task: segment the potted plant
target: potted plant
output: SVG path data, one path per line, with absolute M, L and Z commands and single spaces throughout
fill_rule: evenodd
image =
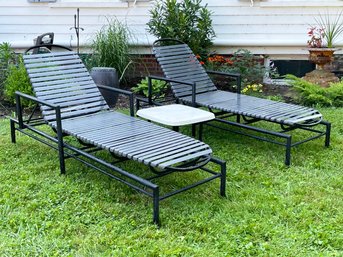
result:
M 335 42 L 339 36 L 343 33 L 343 28 L 342 11 L 336 17 L 336 19 L 332 19 L 328 13 L 324 16 L 320 14 L 318 18 L 314 18 L 318 26 L 312 26 L 309 28 L 308 35 L 310 38 L 307 43 L 309 48 L 310 56 L 310 60 L 317 64 L 317 69 L 322 70 L 325 64 L 332 62 L 334 53 L 337 49 L 335 47 Z
M 90 73 L 96 84 L 118 88 L 128 69 L 132 62 L 130 52 L 129 41 L 131 37 L 131 33 L 125 24 L 116 19 L 108 19 L 108 24 L 99 31 L 96 34 L 91 47 L 93 51 L 92 60 L 92 68 Z M 111 107 L 115 106 L 117 99 L 117 93 L 112 92 L 100 89 L 101 92 L 109 106 Z
M 333 55 L 336 50 L 335 45 L 337 39 L 343 32 L 343 25 L 342 12 L 339 12 L 334 20 L 329 14 L 323 15 L 319 14 L 319 18 L 315 18 L 317 25 L 315 26 L 311 26 L 307 34 L 310 38 L 307 42 L 309 54 L 309 60 L 316 64 L 316 70 L 306 74 L 305 79 L 310 82 L 318 84 L 325 87 L 329 86 L 330 83 L 340 81 L 333 73 L 324 70 L 324 66 L 329 63 L 333 62 Z

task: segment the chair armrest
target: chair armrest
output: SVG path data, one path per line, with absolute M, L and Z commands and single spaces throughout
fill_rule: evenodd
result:
M 47 102 L 48 101 L 41 100 L 33 96 L 23 93 L 19 91 L 16 91 L 15 93 L 16 97 L 16 101 L 18 98 L 20 102 L 20 97 L 25 98 L 29 100 L 33 101 L 40 104 L 48 106 L 54 109 L 55 109 L 60 106 Z
M 237 93 L 241 94 L 241 74 L 237 73 L 218 72 L 218 71 L 207 70 L 206 72 L 209 74 L 212 74 L 221 76 L 232 77 L 236 79 L 237 91 Z
M 17 113 L 19 126 L 21 129 L 24 128 L 23 121 L 23 117 L 21 103 L 21 98 L 25 98 L 29 100 L 33 101 L 42 105 L 45 105 L 55 110 L 56 119 L 57 133 L 63 134 L 62 133 L 61 117 L 60 106 L 55 104 L 54 104 L 47 101 L 41 100 L 33 96 L 18 91 L 15 92 L 16 102 L 16 111 Z
M 134 94 L 132 92 L 125 90 L 117 88 L 101 85 L 97 85 L 99 89 L 100 88 L 109 91 L 116 92 L 116 93 L 125 95 L 129 97 L 130 115 L 130 116 L 134 116 Z
M 196 107 L 196 82 L 189 82 L 180 80 L 170 79 L 164 77 L 154 76 L 148 76 L 148 96 L 149 104 L 152 104 L 152 85 L 151 81 L 152 79 L 157 80 L 161 80 L 161 81 L 177 83 L 187 85 L 192 87 L 192 106 L 195 107 Z

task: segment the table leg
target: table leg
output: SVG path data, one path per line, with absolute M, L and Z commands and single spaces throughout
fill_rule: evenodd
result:
M 196 124 L 192 124 L 192 137 L 194 137 L 195 139 L 196 135 Z
M 179 132 L 179 126 L 174 126 L 172 127 L 174 131 Z
M 200 123 L 199 126 L 199 140 L 202 141 L 203 141 L 203 135 L 202 137 L 203 133 L 203 123 Z

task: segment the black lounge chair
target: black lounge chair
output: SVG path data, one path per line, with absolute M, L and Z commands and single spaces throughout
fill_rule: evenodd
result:
M 205 70 L 191 50 L 188 45 L 178 40 L 166 38 L 155 41 L 153 45 L 153 52 L 164 73 L 165 78 L 152 76 L 148 79 L 158 79 L 166 81 L 170 83 L 174 95 L 177 101 L 189 105 L 196 107 L 206 107 L 215 113 L 216 117 L 215 121 L 221 122 L 255 132 L 253 133 L 248 133 L 237 130 L 232 131 L 242 134 L 261 140 L 281 145 L 286 148 L 285 164 L 290 166 L 291 151 L 291 147 L 325 135 L 325 146 L 329 146 L 330 142 L 330 123 L 322 120 L 322 115 L 315 109 L 292 104 L 283 103 L 240 94 L 241 88 L 241 78 L 239 74 L 234 74 L 210 71 Z M 219 90 L 217 88 L 208 74 L 211 74 L 224 77 L 231 77 L 235 79 L 237 83 L 237 93 Z M 312 132 L 311 136 L 298 142 L 292 142 L 291 135 L 285 133 L 295 129 L 300 129 Z M 272 131 L 252 126 L 251 124 L 262 120 L 267 121 L 281 125 L 281 131 Z M 237 116 L 235 121 L 224 119 L 229 116 Z M 321 124 L 325 127 L 324 131 L 314 127 Z M 150 103 L 152 102 L 151 93 L 148 98 Z M 212 121 L 209 125 L 216 126 Z M 264 134 L 270 137 L 260 136 Z M 270 139 L 271 135 L 275 139 Z
M 36 98 L 19 92 L 16 93 L 17 107 L 17 119 L 10 118 L 12 143 L 16 142 L 15 130 L 21 132 L 59 151 L 60 172 L 65 174 L 65 159 L 72 157 L 93 168 L 153 198 L 153 221 L 159 225 L 159 202 L 171 196 L 216 179 L 220 179 L 220 195 L 225 196 L 226 170 L 226 163 L 213 157 L 211 148 L 205 143 L 146 121 L 133 117 L 133 93 L 114 88 L 99 86 L 100 88 L 129 96 L 130 102 L 130 116 L 109 109 L 97 86 L 93 81 L 78 55 L 71 51 L 61 51 L 51 53 L 24 55 L 24 63 L 30 78 Z M 160 195 L 159 186 L 151 181 L 175 172 L 188 171 L 201 170 L 209 174 L 206 178 L 171 192 Z M 124 170 L 100 158 L 93 154 L 100 150 L 107 150 L 120 161 L 125 160 L 132 160 L 150 166 L 153 175 L 144 178 Z M 21 105 L 21 98 L 29 99 L 37 103 L 41 110 L 42 118 L 35 118 L 31 116 L 24 120 Z M 57 133 L 56 137 L 39 129 L 39 125 L 47 124 Z M 81 144 L 75 144 L 63 138 L 67 136 L 73 136 L 78 139 Z M 217 166 L 220 171 L 216 172 L 208 168 L 206 164 L 210 162 Z

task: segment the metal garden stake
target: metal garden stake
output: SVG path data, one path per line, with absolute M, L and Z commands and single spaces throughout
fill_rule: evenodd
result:
M 81 27 L 80 28 L 79 19 L 79 8 L 77 8 L 77 14 L 74 15 L 74 27 L 71 27 L 70 30 L 73 29 L 75 29 L 75 31 L 77 39 L 77 52 L 79 55 L 79 40 L 80 30 L 83 31 L 85 30 Z

